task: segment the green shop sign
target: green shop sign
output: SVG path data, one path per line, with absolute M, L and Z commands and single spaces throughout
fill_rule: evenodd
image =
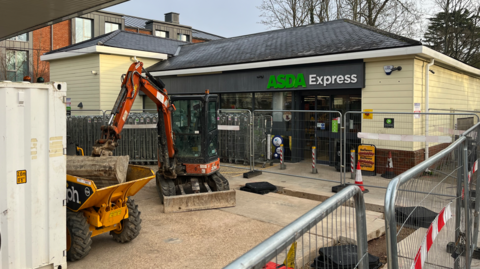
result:
M 281 74 L 276 76 L 274 75 L 270 76 L 268 84 L 267 89 L 274 88 L 274 89 L 295 88 L 301 86 L 304 88 L 308 87 L 306 85 L 305 79 L 303 74 L 299 74 L 295 77 L 294 75 L 290 74 L 285 75 Z

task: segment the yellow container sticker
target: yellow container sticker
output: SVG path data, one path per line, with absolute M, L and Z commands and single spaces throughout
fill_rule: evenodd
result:
M 16 175 L 17 180 L 17 184 L 23 184 L 27 182 L 27 174 L 26 170 L 18 170 L 16 173 L 17 177 Z

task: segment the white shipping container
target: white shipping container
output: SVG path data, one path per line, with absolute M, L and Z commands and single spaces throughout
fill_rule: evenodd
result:
M 66 146 L 66 83 L 49 83 L 39 84 L 0 82 L 0 237 L 0 268 L 51 268 L 62 269 L 66 268 L 66 208 L 63 203 L 66 198 L 66 157 L 64 153 Z

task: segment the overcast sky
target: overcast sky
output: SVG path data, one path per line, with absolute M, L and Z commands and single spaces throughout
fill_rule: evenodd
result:
M 130 0 L 130 1 L 108 8 L 107 11 L 116 12 L 123 14 L 164 21 L 164 13 L 171 12 L 175 12 L 180 13 L 180 24 L 191 26 L 196 29 L 226 37 L 230 37 L 244 35 L 269 30 L 263 25 L 258 23 L 260 20 L 260 12 L 255 6 L 259 6 L 262 0 L 243 0 L 239 1 L 223 0 L 145 0 Z

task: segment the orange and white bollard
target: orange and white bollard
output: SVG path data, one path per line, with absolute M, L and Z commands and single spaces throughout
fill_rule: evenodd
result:
M 286 169 L 286 167 L 284 163 L 284 148 L 282 143 L 280 146 L 280 170 L 282 170 Z
M 357 167 L 356 171 L 355 184 L 359 186 L 363 193 L 364 191 L 364 193 L 368 192 L 368 190 L 364 188 L 363 184 L 362 173 L 360 165 L 360 162 L 357 162 Z
M 316 147 L 312 147 L 312 173 L 314 174 L 318 173 L 318 172 L 316 168 Z
M 351 154 L 350 152 L 351 158 L 351 179 L 355 179 L 355 149 L 351 149 Z

